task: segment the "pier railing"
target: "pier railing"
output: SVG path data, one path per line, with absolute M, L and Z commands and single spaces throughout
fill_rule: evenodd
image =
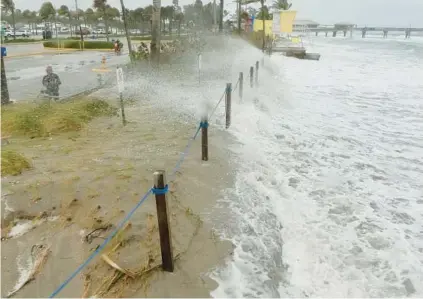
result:
M 192 145 L 195 142 L 201 130 L 201 161 L 208 161 L 209 157 L 208 148 L 208 135 L 209 123 L 224 98 L 225 110 L 225 128 L 228 129 L 231 124 L 231 113 L 233 94 L 238 89 L 238 99 L 241 103 L 243 98 L 244 78 L 244 73 L 240 71 L 238 79 L 234 86 L 228 82 L 225 87 L 222 95 L 211 112 L 207 115 L 203 116 L 192 136 L 188 139 L 187 143 L 176 164 L 167 178 L 165 170 L 158 170 L 153 173 L 153 186 L 142 195 L 137 203 L 116 226 L 115 228 L 97 249 L 78 267 L 52 292 L 49 298 L 54 298 L 101 252 L 122 229 L 144 202 L 149 199 L 152 194 L 155 197 L 159 231 L 162 262 L 162 270 L 170 272 L 174 272 L 174 258 L 172 244 L 171 231 L 169 217 L 168 201 L 169 183 L 174 180 L 177 173 L 189 152 Z M 258 77 L 259 67 L 259 60 L 254 65 L 249 68 L 249 84 L 250 88 L 254 88 L 258 86 L 259 81 Z

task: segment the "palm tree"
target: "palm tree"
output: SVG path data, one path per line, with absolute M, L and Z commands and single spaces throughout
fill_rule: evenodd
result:
M 37 15 L 37 12 L 36 11 L 32 11 L 30 15 L 31 17 L 32 22 L 33 20 L 33 25 L 35 28 L 35 34 L 38 35 L 38 30 L 37 26 L 40 19 Z
M 127 11 L 125 8 L 123 0 L 120 0 L 122 12 L 122 18 L 124 26 L 125 33 L 127 40 L 128 47 L 130 59 L 132 63 L 133 60 L 133 56 L 132 51 L 131 40 L 129 34 L 127 20 Z M 120 11 L 116 12 L 119 13 L 119 12 Z
M 170 35 L 172 34 L 172 22 L 174 18 L 174 7 L 172 6 L 168 6 L 166 7 L 167 17 L 169 22 L 168 27 Z
M 13 1 L 14 0 L 1 0 L 2 11 L 3 9 L 7 14 L 7 12 L 11 12 L 12 17 L 13 35 L 13 39 L 16 39 L 16 35 L 15 20 L 15 5 Z
M 131 16 L 135 24 L 137 23 L 137 19 L 140 23 L 140 29 L 143 34 L 144 32 L 144 26 L 143 26 L 145 19 L 145 10 L 142 8 L 138 8 L 133 11 L 131 11 Z
M 277 10 L 289 10 L 291 8 L 292 4 L 293 3 L 288 3 L 288 1 L 286 0 L 277 0 L 273 2 L 272 8 L 276 9 Z
M 183 22 L 184 18 L 184 14 L 181 12 L 177 13 L 175 16 L 175 20 L 178 21 L 178 36 L 180 36 L 181 23 Z
M 72 25 L 71 14 L 69 8 L 65 5 L 61 5 L 59 9 L 58 8 L 58 13 L 60 16 L 67 17 L 69 20 L 70 30 L 70 34 L 72 38 Z
M 94 9 L 88 8 L 84 13 L 85 18 L 87 23 L 92 24 L 90 25 L 96 24 L 97 20 L 97 18 L 93 10 Z
M 94 0 L 93 2 L 93 6 L 101 15 L 105 23 L 106 36 L 106 40 L 109 41 L 108 21 L 107 10 L 107 9 L 111 7 L 107 4 L 107 0 Z
M 31 11 L 27 9 L 22 12 L 22 16 L 25 22 L 26 21 L 30 27 L 31 25 L 32 18 Z
M 56 10 L 54 8 L 52 3 L 50 2 L 44 2 L 41 7 L 39 13 L 41 20 L 45 21 L 44 22 L 46 33 L 47 33 L 46 23 L 48 19 L 49 19 L 56 14 Z M 50 29 L 52 29 L 51 27 Z

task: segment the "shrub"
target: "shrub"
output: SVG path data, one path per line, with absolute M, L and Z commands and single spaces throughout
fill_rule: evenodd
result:
M 32 168 L 28 160 L 22 155 L 12 150 L 3 150 L 2 148 L 1 155 L 1 176 L 13 175 L 17 175 L 21 174 L 24 170 Z
M 25 38 L 16 38 L 18 39 L 9 38 L 8 40 L 4 40 L 4 43 L 24 43 L 35 42 L 39 42 L 40 40 Z
M 84 41 L 84 48 L 87 49 L 113 49 L 113 44 L 112 42 L 100 41 Z M 81 41 L 79 40 L 62 40 L 64 41 L 59 41 L 59 47 L 61 48 L 80 49 L 81 47 Z M 56 41 L 47 41 L 43 43 L 43 46 L 47 48 L 58 48 L 58 42 Z
M 71 102 L 46 104 L 37 105 L 25 103 L 13 105 L 9 107 L 4 107 L 1 112 L 2 116 L 1 123 L 4 134 L 22 135 L 32 137 L 40 137 L 73 131 L 78 131 L 84 127 L 84 125 L 94 118 L 101 116 L 111 116 L 116 114 L 117 109 L 113 107 L 104 100 L 79 99 Z

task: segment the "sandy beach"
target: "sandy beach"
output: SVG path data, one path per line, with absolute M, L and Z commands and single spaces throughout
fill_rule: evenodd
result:
M 91 122 L 81 132 L 36 139 L 12 138 L 4 148 L 17 149 L 30 159 L 33 168 L 21 175 L 2 178 L 2 297 L 13 291 L 29 274 L 35 259 L 44 249 L 47 253 L 44 264 L 33 280 L 16 293 L 14 297 L 48 297 L 103 241 L 153 184 L 153 171 L 163 169 L 170 173 L 189 139 L 197 128 L 199 122 L 170 119 L 154 109 L 150 103 L 141 101 L 136 103 L 127 103 L 126 113 L 129 121 L 127 127 L 122 126 L 120 117 L 100 118 Z M 154 196 L 150 196 L 131 218 L 127 227 L 115 237 L 102 253 L 128 273 L 141 273 L 152 268 L 148 273 L 132 276 L 113 269 L 99 254 L 57 297 L 210 297 L 209 292 L 217 286 L 206 274 L 225 259 L 232 250 L 232 244 L 219 239 L 213 230 L 213 221 L 217 212 L 214 206 L 222 190 L 231 183 L 223 136 L 211 127 L 209 131 L 209 162 L 201 162 L 200 135 L 196 140 L 170 187 L 169 198 L 172 239 L 176 260 L 174 273 L 165 273 L 157 266 L 161 264 L 159 237 Z

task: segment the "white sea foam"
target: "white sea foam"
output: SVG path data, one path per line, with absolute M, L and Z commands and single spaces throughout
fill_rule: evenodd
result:
M 227 202 L 237 220 L 239 231 L 231 227 L 229 234 L 236 247 L 234 256 L 225 268 L 216 270 L 212 276 L 220 285 L 212 294 L 214 297 L 267 296 L 275 297 L 310 296 L 316 297 L 421 296 L 423 276 L 422 191 L 423 163 L 422 83 L 417 80 L 408 80 L 404 76 L 423 77 L 422 70 L 414 62 L 418 59 L 422 63 L 423 57 L 413 57 L 404 61 L 400 50 L 411 45 L 386 44 L 376 47 L 365 47 L 369 42 L 343 40 L 333 41 L 329 44 L 320 40 L 316 46 L 322 55 L 322 61 L 314 62 L 272 57 L 272 62 L 279 70 L 277 77 L 268 76 L 264 87 L 268 89 L 273 83 L 273 88 L 265 94 L 259 89 L 256 95 L 249 94 L 244 107 L 235 116 L 231 130 L 243 147 L 237 149 L 239 169 L 235 190 L 228 194 Z M 250 104 L 254 97 L 259 97 L 255 107 Z M 272 287 L 278 279 L 280 283 L 277 291 Z M 349 51 L 358 48 L 361 53 Z M 284 229 L 278 229 L 279 221 Z
M 16 238 L 21 236 L 25 234 L 46 221 L 56 221 L 58 218 L 58 216 L 52 216 L 54 217 L 49 217 L 45 219 L 29 220 L 24 220 L 20 221 L 13 226 L 8 235 L 9 238 Z
M 22 287 L 27 281 L 29 278 L 34 265 L 32 256 L 29 253 L 25 258 L 22 254 L 18 254 L 17 259 L 18 279 L 12 291 L 8 293 L 11 294 Z M 22 243 L 18 243 L 18 248 L 27 248 Z

